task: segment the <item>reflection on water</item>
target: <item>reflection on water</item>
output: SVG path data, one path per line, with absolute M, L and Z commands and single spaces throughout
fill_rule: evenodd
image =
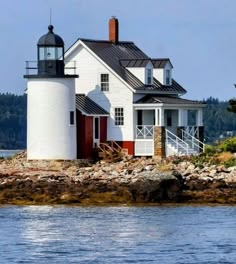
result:
M 21 263 L 115 263 L 197 263 L 236 263 L 236 230 L 235 225 L 236 207 L 221 206 L 213 207 L 193 207 L 189 206 L 177 207 L 70 207 L 58 206 L 54 207 L 48 206 L 29 206 L 25 207 L 0 207 L 0 263 L 8 264 Z

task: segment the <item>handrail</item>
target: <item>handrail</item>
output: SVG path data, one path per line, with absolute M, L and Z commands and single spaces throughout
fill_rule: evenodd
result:
M 186 132 L 186 130 L 182 129 L 182 138 L 190 138 L 191 140 L 192 145 L 193 145 L 199 148 L 204 152 L 205 150 L 205 144 L 201 141 L 190 134 L 191 133 Z M 198 142 L 198 144 L 194 142 L 194 141 Z M 187 137 L 185 137 L 186 135 Z
M 101 149 L 101 150 L 108 151 L 106 149 L 110 150 L 112 153 L 114 151 L 111 146 L 110 146 L 106 143 L 100 143 L 100 146 L 97 147 Z
M 26 75 L 31 75 L 32 73 L 36 73 L 36 71 L 38 68 L 38 61 L 27 61 L 25 62 L 26 64 L 25 68 L 26 70 Z M 76 66 L 76 61 L 68 61 L 64 60 L 65 68 L 64 66 L 65 71 L 69 70 L 70 72 L 70 70 L 74 73 L 72 74 L 76 74 L 77 67 Z
M 177 146 L 177 150 L 179 153 L 179 147 L 182 146 L 180 147 L 186 150 L 186 152 L 187 156 L 189 153 L 189 145 L 184 141 L 180 138 L 175 135 L 175 134 L 170 131 L 166 129 L 166 139 L 168 144 L 168 140 L 172 140 Z M 180 141 L 183 144 L 181 145 L 180 146 Z
M 122 151 L 122 149 L 115 141 L 109 141 L 111 142 L 104 143 L 100 143 L 100 147 L 99 145 L 98 148 L 101 152 L 100 155 L 100 157 L 102 157 L 108 161 L 115 161 L 121 159 L 123 154 Z M 116 147 L 113 146 L 117 145 L 116 146 Z M 117 147 L 119 146 L 119 148 Z M 110 144 L 112 145 L 109 145 Z
M 107 142 L 110 142 L 111 147 L 114 149 L 118 152 L 122 151 L 122 149 L 120 145 L 115 141 L 112 140 Z

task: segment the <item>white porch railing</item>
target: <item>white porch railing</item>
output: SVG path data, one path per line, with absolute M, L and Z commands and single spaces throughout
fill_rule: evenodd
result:
M 178 137 L 170 131 L 166 129 L 166 147 L 171 146 L 175 149 L 178 154 L 187 155 L 191 154 L 190 153 L 190 148 L 188 144 L 184 141 Z
M 182 129 L 182 139 L 168 129 L 165 129 L 166 137 L 166 151 L 167 155 L 193 155 L 197 154 L 201 151 L 205 152 L 204 151 L 205 146 L 203 142 L 194 137 L 193 135 L 197 136 L 199 134 L 198 127 L 186 127 L 187 129 Z M 147 156 L 154 155 L 154 126 L 150 125 L 145 125 L 139 126 L 137 124 L 135 134 L 136 137 L 135 142 L 135 155 L 139 156 Z
M 199 135 L 199 132 L 198 127 L 185 127 L 191 129 L 182 129 L 182 138 L 186 143 L 190 145 L 190 147 L 198 152 L 204 152 L 205 150 L 205 144 L 195 137 Z
M 153 139 L 154 126 L 152 125 L 137 125 L 136 128 L 136 138 L 139 139 Z

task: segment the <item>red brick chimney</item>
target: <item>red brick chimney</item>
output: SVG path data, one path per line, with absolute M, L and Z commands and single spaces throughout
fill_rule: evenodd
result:
M 109 41 L 110 41 L 116 44 L 117 43 L 119 42 L 119 23 L 117 18 L 113 17 L 111 19 L 110 17 L 109 24 Z

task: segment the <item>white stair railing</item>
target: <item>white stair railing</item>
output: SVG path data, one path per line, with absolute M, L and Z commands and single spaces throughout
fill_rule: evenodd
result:
M 184 141 L 178 137 L 170 131 L 166 129 L 166 142 L 167 146 L 169 144 L 174 147 L 177 151 L 179 153 L 185 154 L 188 155 L 189 153 L 190 148 L 188 144 Z
M 187 130 L 182 129 L 182 138 L 186 143 L 188 140 L 190 144 L 192 149 L 194 149 L 198 151 L 199 153 L 200 149 L 203 153 L 205 150 L 205 144 L 191 134 L 186 131 Z M 197 131 L 196 129 L 194 135 L 198 133 L 198 129 Z

